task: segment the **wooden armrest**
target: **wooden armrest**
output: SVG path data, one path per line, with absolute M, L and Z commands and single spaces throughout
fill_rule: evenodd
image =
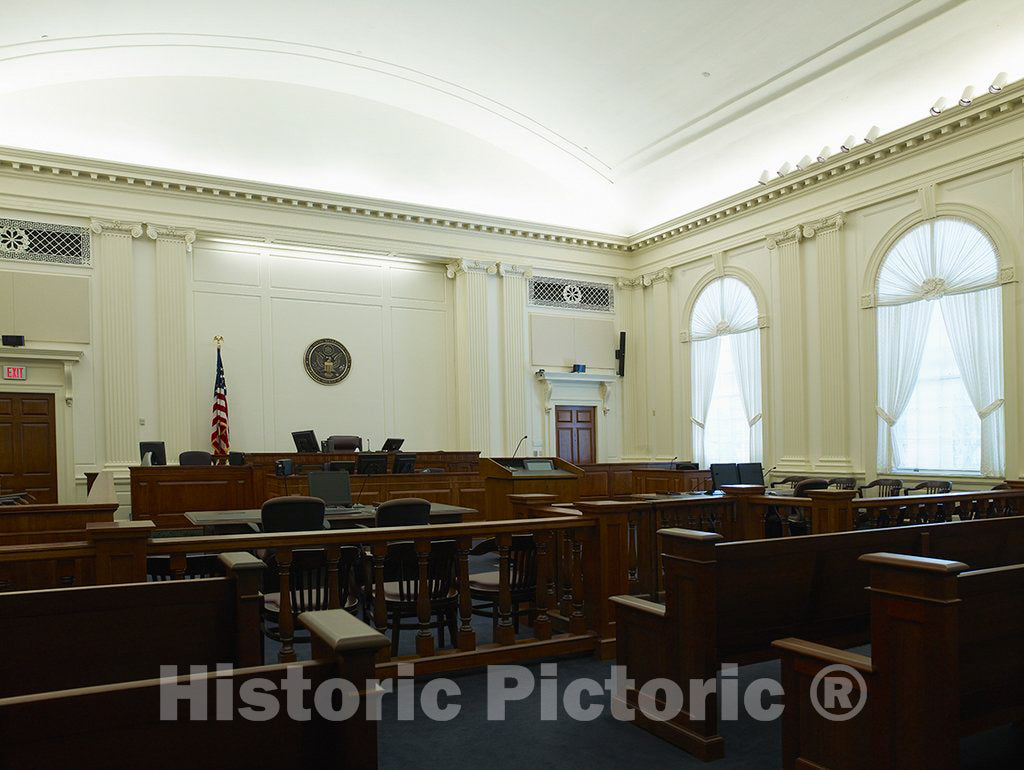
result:
M 864 554 L 858 560 L 869 564 L 907 570 L 937 573 L 958 573 L 967 569 L 967 565 L 961 562 L 948 560 L 884 552 Z
M 724 541 L 724 537 L 720 534 L 714 532 L 690 530 L 679 528 L 658 529 L 657 534 L 666 537 L 677 538 L 705 542 L 715 542 Z
M 785 638 L 773 641 L 772 646 L 778 649 L 820 661 L 827 664 L 842 664 L 864 673 L 874 673 L 871 658 L 863 655 L 795 638 Z
M 497 552 L 497 544 L 495 538 L 487 538 L 476 545 L 469 551 L 470 555 L 477 556 Z
M 263 570 L 266 566 L 262 560 L 251 554 L 246 552 L 229 552 L 219 554 L 218 559 L 227 571 L 258 570 Z
M 299 621 L 337 654 L 350 651 L 382 648 L 390 644 L 388 638 L 346 611 L 341 609 L 304 612 L 299 615 Z
M 664 618 L 666 608 L 665 605 L 654 602 L 637 597 L 626 595 L 618 595 L 609 597 L 612 602 L 621 606 L 643 613 L 652 615 Z

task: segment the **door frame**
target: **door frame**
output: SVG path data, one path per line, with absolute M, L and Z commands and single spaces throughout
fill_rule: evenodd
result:
M 608 455 L 605 444 L 605 401 L 600 398 L 572 398 L 566 397 L 552 400 L 550 412 L 547 416 L 544 443 L 544 454 L 548 456 L 557 456 L 557 425 L 556 408 L 561 407 L 582 406 L 580 407 L 594 407 L 595 420 L 594 429 L 596 433 L 595 440 L 595 463 L 605 462 Z
M 568 409 L 577 409 L 590 410 L 593 415 L 593 420 L 591 424 L 591 429 L 593 433 L 593 456 L 592 463 L 597 463 L 598 433 L 599 433 L 598 420 L 598 408 L 594 405 L 583 403 L 554 404 L 552 410 L 555 417 L 555 425 L 554 440 L 552 456 L 560 456 L 558 453 L 558 429 L 557 412 L 559 408 Z M 573 423 L 576 424 L 575 417 Z
M 32 393 L 46 394 L 54 396 L 57 472 L 57 495 L 59 504 L 69 504 L 76 500 L 73 422 L 73 395 L 71 373 L 71 365 L 82 358 L 82 351 L 32 349 L 28 348 L 0 348 L 0 365 L 15 364 L 24 364 L 29 370 L 30 379 L 23 381 L 0 380 L 0 391 L 19 394 Z

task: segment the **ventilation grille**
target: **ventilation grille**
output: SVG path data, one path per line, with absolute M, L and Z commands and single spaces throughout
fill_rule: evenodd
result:
M 0 218 L 0 258 L 70 265 L 87 266 L 91 264 L 89 232 L 87 228 L 5 219 Z
M 604 312 L 614 312 L 614 287 L 608 284 L 595 283 L 548 277 L 530 278 L 529 287 L 530 304 L 538 306 L 555 307 L 565 309 Z

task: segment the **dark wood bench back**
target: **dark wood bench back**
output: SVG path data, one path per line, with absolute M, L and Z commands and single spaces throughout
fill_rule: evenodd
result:
M 238 573 L 232 570 L 228 577 L 190 580 L 0 593 L 0 697 L 159 677 L 159 665 L 214 665 L 218 663 L 259 664 L 258 585 L 243 586 L 250 576 L 237 580 Z M 252 556 L 230 554 L 258 572 L 264 565 Z

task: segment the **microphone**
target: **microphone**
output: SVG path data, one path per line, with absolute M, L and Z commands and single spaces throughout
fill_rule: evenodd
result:
M 762 485 L 767 488 L 769 485 L 767 481 L 767 478 L 770 473 L 779 467 L 777 465 L 763 472 Z M 766 491 L 766 495 L 770 492 Z
M 512 457 L 515 458 L 517 454 L 519 449 L 528 436 L 524 435 L 519 441 L 516 447 Z

